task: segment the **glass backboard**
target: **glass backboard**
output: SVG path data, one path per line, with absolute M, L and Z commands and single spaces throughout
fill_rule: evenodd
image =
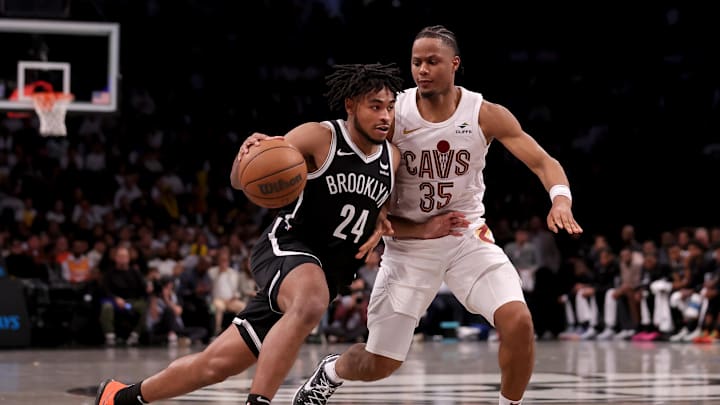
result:
M 95 112 L 116 112 L 118 101 L 119 57 L 119 23 L 106 23 L 0 18 L 0 110 L 12 111 L 33 110 L 33 104 L 29 94 L 35 91 L 53 91 L 73 94 L 74 99 L 68 106 L 68 111 Z

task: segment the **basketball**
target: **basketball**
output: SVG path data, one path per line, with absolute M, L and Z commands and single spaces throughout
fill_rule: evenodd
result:
M 303 155 L 294 147 L 282 139 L 261 140 L 257 145 L 252 146 L 244 157 L 240 160 L 237 172 L 239 177 L 239 181 L 242 189 L 249 200 L 258 205 L 267 208 L 278 208 L 287 205 L 296 200 L 304 188 L 307 178 L 307 168 Z

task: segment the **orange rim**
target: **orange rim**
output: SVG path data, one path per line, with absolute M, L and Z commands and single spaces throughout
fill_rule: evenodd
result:
M 41 92 L 30 95 L 34 102 L 37 107 L 43 110 L 51 110 L 56 102 L 66 102 L 68 103 L 73 100 L 74 96 L 70 93 L 56 92 Z

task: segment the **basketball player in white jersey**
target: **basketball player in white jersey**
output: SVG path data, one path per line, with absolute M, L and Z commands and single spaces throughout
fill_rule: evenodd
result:
M 433 26 L 422 29 L 416 37 L 412 49 L 411 71 L 417 87 L 406 90 L 398 96 L 392 142 L 401 150 L 401 164 L 396 177 L 396 200 L 390 211 L 394 237 L 385 237 L 385 251 L 371 297 L 368 318 L 369 335 L 367 344 L 355 344 L 341 355 L 331 355 L 323 359 L 315 372 L 295 395 L 294 404 L 324 404 L 344 380 L 374 381 L 388 376 L 401 366 L 410 348 L 415 327 L 444 281 L 468 311 L 481 315 L 494 325 L 500 337 L 499 364 L 501 371 L 500 405 L 520 404 L 533 371 L 534 357 L 534 335 L 532 319 L 524 298 L 518 273 L 500 247 L 496 245 L 484 219 L 485 209 L 483 203 L 485 157 L 493 140 L 497 140 L 534 172 L 548 191 L 552 204 L 546 223 L 553 232 L 563 229 L 571 235 L 583 232 L 573 216 L 568 180 L 562 166 L 522 129 L 517 119 L 505 107 L 484 100 L 482 95 L 455 85 L 455 73 L 461 65 L 455 34 L 441 26 Z M 459 216 L 443 216 L 456 229 L 450 235 L 432 239 L 424 239 L 437 224 L 438 215 L 459 211 Z

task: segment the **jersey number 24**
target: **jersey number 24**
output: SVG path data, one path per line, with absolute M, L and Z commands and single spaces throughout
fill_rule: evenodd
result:
M 365 209 L 360 212 L 356 219 L 356 208 L 350 204 L 345 204 L 341 210 L 340 216 L 342 217 L 342 221 L 336 228 L 333 234 L 334 236 L 343 240 L 346 240 L 348 236 L 348 232 L 356 236 L 353 242 L 357 244 L 364 233 L 369 215 L 369 211 Z

